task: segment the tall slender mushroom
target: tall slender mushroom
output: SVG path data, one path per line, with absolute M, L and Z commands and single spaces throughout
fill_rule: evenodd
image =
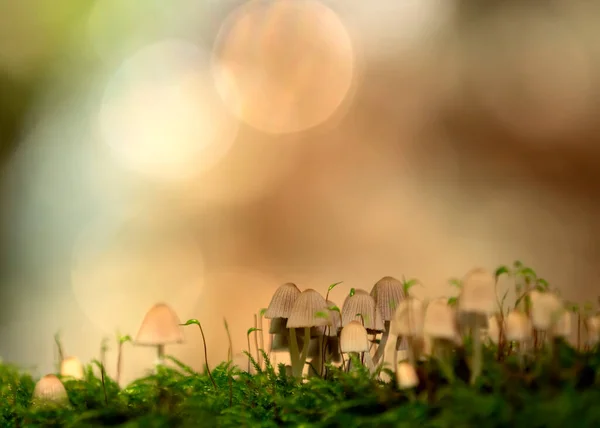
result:
M 461 292 L 458 303 L 458 306 L 462 323 L 470 332 L 472 343 L 473 353 L 471 371 L 471 383 L 473 384 L 478 377 L 482 369 L 482 350 L 481 337 L 482 329 L 487 329 L 487 323 L 489 316 L 495 312 L 497 303 L 496 288 L 496 280 L 494 275 L 485 269 L 481 268 L 475 268 L 467 273 L 463 279 Z
M 165 352 L 164 351 L 166 345 L 171 344 L 180 344 L 184 342 L 184 336 L 180 321 L 177 315 L 169 306 L 164 303 L 158 303 L 151 308 L 146 314 L 134 342 L 138 346 L 155 346 L 157 350 L 158 363 L 163 365 Z
M 297 286 L 293 283 L 285 283 L 278 288 L 273 295 L 265 313 L 264 317 L 271 320 L 269 331 L 272 334 L 280 334 L 285 335 L 289 334 L 286 324 L 296 300 L 301 293 Z M 293 364 L 298 357 L 298 344 L 296 340 L 294 343 L 289 343 L 290 360 Z
M 308 355 L 311 333 L 311 328 L 316 327 L 324 327 L 332 324 L 328 314 L 328 309 L 326 301 L 318 292 L 312 289 L 307 289 L 300 293 L 295 301 L 287 322 L 287 327 L 290 331 L 290 348 L 297 358 L 292 359 L 292 363 L 293 373 L 295 377 L 301 377 L 305 362 Z M 298 345 L 296 331 L 297 328 L 304 328 L 304 340 L 302 353 L 297 354 Z M 326 314 L 326 317 L 318 316 L 321 314 Z
M 389 334 L 390 326 L 391 321 L 398 305 L 404 298 L 403 283 L 397 279 L 386 275 L 375 284 L 370 293 L 375 300 L 378 309 L 384 323 L 385 332 L 383 332 L 379 346 L 373 358 L 375 364 L 378 364 L 384 353 Z

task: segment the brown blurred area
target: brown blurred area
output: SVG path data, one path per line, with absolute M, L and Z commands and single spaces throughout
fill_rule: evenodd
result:
M 600 43 L 597 6 L 568 7 L 560 1 L 529 7 L 530 2 L 459 1 L 455 18 L 419 50 L 407 52 L 391 47 L 385 56 L 370 55 L 367 33 L 377 42 L 377 25 L 354 26 L 353 36 L 361 54 L 361 74 L 351 105 L 327 124 L 293 135 L 269 136 L 247 126 L 241 126 L 235 145 L 208 186 L 222 185 L 232 196 L 239 188 L 240 201 L 195 202 L 186 189 L 171 193 L 159 186 L 145 185 L 142 206 L 149 217 L 163 215 L 182 232 L 198 241 L 203 260 L 202 293 L 191 309 L 182 310 L 179 316 L 199 318 L 206 326 L 212 364 L 224 359 L 227 351 L 222 319 L 226 316 L 231 326 L 237 351 L 241 351 L 253 313 L 266 306 L 275 287 L 289 280 L 325 293 L 328 284 L 344 280 L 332 297 L 339 305 L 350 286 L 368 289 L 384 275 L 419 277 L 427 287 L 416 292 L 427 297 L 452 293 L 445 280 L 480 265 L 491 269 L 519 258 L 560 289 L 565 298 L 579 301 L 594 300 L 599 293 L 600 253 L 597 243 L 600 233 L 596 219 L 600 213 L 599 126 L 595 119 L 600 102 Z M 0 131 L 6 168 L 3 201 L 5 281 L 2 294 L 0 355 L 47 367 L 31 354 L 51 354 L 51 327 L 60 325 L 72 350 L 84 356 L 94 355 L 98 346 L 89 340 L 106 334 L 77 307 L 69 285 L 74 229 L 59 239 L 58 219 L 84 225 L 93 208 L 64 211 L 52 205 L 52 193 L 46 201 L 25 206 L 45 213 L 30 234 L 41 247 L 34 251 L 21 242 L 10 222 L 23 213 L 28 170 L 9 170 L 22 134 L 30 124 L 27 114 L 43 81 L 33 75 L 25 79 L 6 74 L 0 76 Z M 544 33 L 553 42 L 557 36 L 540 24 L 538 33 L 532 30 L 541 15 L 562 22 L 577 51 L 572 58 L 569 44 L 544 45 Z M 246 201 L 243 194 L 251 191 L 255 172 L 283 169 L 272 185 L 257 198 Z M 175 354 L 196 362 L 202 358 L 195 332 L 188 332 L 190 347 L 173 349 Z M 585 94 L 576 122 L 561 114 L 572 106 L 569 94 Z M 580 58 L 589 78 L 586 88 L 570 87 L 578 75 L 566 75 L 577 66 Z M 132 315 L 123 318 L 123 324 L 132 329 L 146 308 L 131 300 Z M 535 58 L 535 52 L 549 52 L 522 69 L 513 67 L 517 50 L 526 58 Z M 151 357 L 138 349 L 129 370 L 136 374 Z M 505 116 L 500 120 L 492 108 L 501 93 Z M 23 344 L 17 340 L 22 334 L 35 335 L 39 344 Z M 30 322 L 53 318 L 42 334 Z M 219 25 L 211 22 L 202 33 L 210 40 Z M 525 90 L 546 78 L 553 80 L 530 93 Z M 69 161 L 55 161 L 56 172 Z M 346 10 L 345 20 L 355 22 L 350 10 Z M 532 33 L 539 37 L 527 44 Z

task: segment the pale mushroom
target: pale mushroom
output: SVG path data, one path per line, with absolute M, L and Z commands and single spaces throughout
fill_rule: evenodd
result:
M 346 353 L 363 354 L 368 368 L 372 371 L 374 369 L 374 365 L 369 350 L 368 336 L 367 331 L 361 323 L 357 321 L 352 321 L 342 328 L 340 336 L 340 347 L 342 353 Z
M 407 362 L 401 362 L 397 364 L 396 372 L 396 376 L 398 388 L 402 390 L 416 388 L 419 384 L 419 379 L 415 369 L 413 365 Z
M 534 328 L 538 330 L 545 331 L 551 330 L 562 315 L 565 309 L 561 301 L 556 294 L 549 292 L 543 292 L 535 290 L 532 290 L 529 294 L 531 302 L 531 320 Z
M 404 298 L 403 283 L 397 279 L 389 276 L 386 276 L 379 280 L 372 289 L 370 294 L 374 298 L 381 317 L 384 323 L 384 331 L 381 338 L 379 346 L 373 358 L 375 364 L 377 364 L 384 354 L 388 337 L 390 333 L 390 323 L 399 304 Z
M 180 324 L 180 320 L 176 314 L 170 307 L 163 303 L 160 303 L 153 306 L 147 313 L 136 336 L 134 343 L 141 346 L 153 346 L 157 347 L 158 364 L 164 363 L 164 350 L 166 345 L 171 344 L 179 344 L 184 342 L 183 330 Z
M 294 376 L 301 377 L 302 371 L 307 357 L 311 334 L 310 331 L 312 327 L 323 327 L 331 325 L 331 321 L 329 315 L 329 311 L 326 300 L 316 291 L 312 289 L 307 289 L 300 293 L 295 301 L 287 321 L 287 327 L 290 331 L 290 353 Z M 304 341 L 302 353 L 298 353 L 298 343 L 296 335 L 296 328 L 304 328 Z
M 68 357 L 63 359 L 61 363 L 60 372 L 61 376 L 67 378 L 71 378 L 77 380 L 83 380 L 85 377 L 83 364 L 81 362 L 77 357 Z
M 44 405 L 48 404 L 63 405 L 68 404 L 69 400 L 65 387 L 58 377 L 52 374 L 48 374 L 40 379 L 35 386 L 33 393 L 33 402 L 37 405 Z

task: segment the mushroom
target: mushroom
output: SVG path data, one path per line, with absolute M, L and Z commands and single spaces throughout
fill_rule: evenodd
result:
M 404 298 L 403 283 L 397 279 L 389 276 L 386 276 L 379 280 L 373 287 L 370 294 L 374 298 L 381 317 L 384 322 L 384 329 L 379 346 L 373 358 L 376 365 L 383 356 L 388 338 L 391 321 L 398 305 Z
M 531 338 L 531 324 L 529 318 L 522 312 L 518 310 L 511 310 L 508 314 L 505 320 L 505 339 L 510 342 L 513 341 L 518 343 L 519 355 L 521 366 L 523 366 L 524 360 L 524 343 Z
M 141 346 L 157 346 L 158 364 L 164 363 L 164 349 L 166 344 L 179 344 L 184 342 L 184 337 L 179 318 L 176 314 L 170 307 L 163 303 L 158 303 L 151 308 L 146 314 L 135 339 L 135 344 Z
M 303 368 L 307 357 L 310 341 L 310 331 L 312 327 L 322 327 L 331 325 L 327 303 L 323 296 L 313 289 L 308 289 L 300 293 L 295 301 L 287 321 L 287 327 L 290 331 L 290 352 L 292 365 L 294 372 L 294 376 L 301 377 Z M 304 328 L 304 334 L 303 349 L 301 353 L 298 352 L 298 343 L 296 335 L 296 328 Z
M 385 358 L 387 358 L 387 362 L 392 364 L 392 367 L 396 367 L 397 349 L 397 345 L 398 339 L 402 338 L 406 339 L 409 345 L 408 348 L 409 360 L 414 366 L 416 358 L 416 349 L 417 342 L 423 338 L 424 312 L 423 302 L 413 297 L 409 297 L 400 302 L 395 312 L 389 328 L 389 334 L 388 341 L 392 341 L 385 351 Z
M 495 345 L 498 345 L 500 341 L 500 337 L 501 333 L 499 316 L 493 315 L 488 318 L 488 327 L 486 331 L 486 335 L 485 335 L 490 342 Z
M 33 400 L 34 404 L 41 405 L 53 404 L 56 405 L 66 405 L 69 401 L 65 387 L 58 377 L 52 374 L 48 374 L 40 379 L 35 386 L 33 393 Z
M 587 318 L 585 324 L 587 333 L 586 342 L 589 347 L 593 347 L 597 345 L 600 340 L 600 315 L 594 315 Z
M 396 376 L 398 388 L 403 390 L 406 389 L 410 389 L 414 388 L 419 385 L 419 379 L 415 369 L 413 365 L 407 362 L 401 362 L 397 365 L 396 372 Z
M 431 339 L 431 355 L 439 361 L 440 368 L 444 373 L 448 380 L 452 381 L 454 377 L 454 372 L 451 360 L 452 348 L 458 337 L 458 333 L 456 327 L 456 318 L 455 309 L 448 304 L 448 300 L 443 298 L 433 300 L 429 303 L 426 309 L 423 322 L 423 334 Z
M 62 360 L 60 370 L 61 377 L 72 378 L 76 380 L 82 380 L 85 378 L 83 365 L 80 360 L 76 357 L 68 357 Z
M 360 320 L 361 316 L 364 323 L 364 325 L 368 332 L 383 332 L 385 328 L 379 311 L 376 305 L 375 299 L 364 290 L 357 290 L 354 295 L 346 297 L 342 310 L 342 326 L 346 325 L 351 321 L 356 320 Z
M 271 320 L 269 330 L 270 334 L 280 334 L 289 335 L 289 330 L 286 325 L 293 306 L 296 300 L 301 293 L 297 286 L 293 283 L 285 283 L 278 288 L 273 295 L 265 313 L 264 317 Z M 290 360 L 294 361 L 298 352 L 297 347 L 297 342 L 289 346 Z M 271 338 L 274 342 L 275 337 Z
M 532 290 L 529 294 L 531 302 L 531 320 L 534 328 L 538 330 L 545 331 L 552 329 L 554 325 L 558 320 L 564 310 L 562 303 L 556 294 L 549 292 L 543 292 L 535 290 Z
M 463 279 L 461 293 L 459 297 L 458 305 L 460 314 L 460 324 L 468 330 L 471 335 L 473 354 L 471 372 L 471 384 L 473 384 L 480 375 L 482 368 L 482 346 L 481 341 L 482 329 L 487 328 L 488 317 L 494 313 L 496 309 L 497 301 L 495 287 L 495 276 L 488 271 L 482 268 L 475 268 L 467 273 Z
M 369 346 L 367 330 L 365 328 L 359 321 L 352 321 L 342 328 L 340 336 L 340 347 L 342 353 L 363 354 L 368 368 L 372 371 L 374 370 L 374 364 L 369 351 Z

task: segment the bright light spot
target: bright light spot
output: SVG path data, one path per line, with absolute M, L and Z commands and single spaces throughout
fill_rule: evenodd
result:
M 124 165 L 145 175 L 164 180 L 187 178 L 214 165 L 229 149 L 237 134 L 237 121 L 226 112 L 212 88 L 206 71 L 207 63 L 205 56 L 194 44 L 180 40 L 167 40 L 142 49 L 124 63 L 108 84 L 99 116 L 100 135 Z
M 74 249 L 72 276 L 72 290 L 86 316 L 103 331 L 112 334 L 118 329 L 134 335 L 146 311 L 155 303 L 164 302 L 172 306 L 180 317 L 190 316 L 203 289 L 203 259 L 197 243 L 187 229 L 182 226 L 182 220 L 175 215 L 172 219 L 159 216 L 152 210 L 147 216 L 130 218 L 118 216 L 103 218 L 83 232 Z
M 346 100 L 355 78 L 355 58 L 351 39 L 344 25 L 332 10 L 314 0 L 280 1 L 274 2 L 249 2 L 237 9 L 225 22 L 220 31 L 215 47 L 213 68 L 218 90 L 228 106 L 241 120 L 264 132 L 276 134 L 298 132 L 318 125 L 328 120 Z

